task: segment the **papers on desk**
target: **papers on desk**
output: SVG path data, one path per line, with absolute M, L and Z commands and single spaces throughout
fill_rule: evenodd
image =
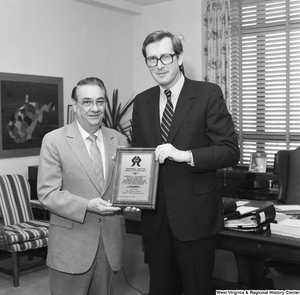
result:
M 224 224 L 226 228 L 233 230 L 260 232 L 270 228 L 270 224 L 275 218 L 276 213 L 274 205 L 270 205 L 265 207 L 261 208 L 246 206 L 242 206 L 238 207 L 236 211 L 235 211 L 224 216 Z
M 244 215 L 248 213 L 250 213 L 254 211 L 259 209 L 258 207 L 244 206 L 239 206 L 241 207 L 237 207 L 237 209 L 235 211 L 225 214 L 224 219 L 225 221 L 235 219 Z
M 267 230 L 270 229 L 270 223 L 269 222 L 259 225 L 251 227 L 232 227 L 227 229 L 233 230 L 245 232 L 252 232 L 259 233 Z
M 223 202 L 223 207 L 224 215 L 227 215 L 241 209 L 242 210 L 243 210 L 243 206 L 250 202 L 244 201 L 229 201 L 227 202 Z
M 276 234 L 285 236 L 289 236 L 297 238 L 300 238 L 300 215 L 294 215 L 294 216 L 281 213 L 277 213 L 276 216 L 276 220 L 275 222 L 270 224 L 270 229 L 273 234 Z
M 296 214 L 300 214 L 300 205 L 275 205 L 276 212 L 280 213 L 291 214 L 291 215 Z
M 247 216 L 246 216 L 234 219 L 229 220 L 225 220 L 225 227 L 230 228 L 240 228 L 238 227 L 247 228 L 256 227 L 258 224 L 256 220 L 251 216 L 253 215 Z

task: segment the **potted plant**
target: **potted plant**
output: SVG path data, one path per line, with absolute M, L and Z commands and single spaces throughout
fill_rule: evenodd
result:
M 126 103 L 122 109 L 121 103 L 118 102 L 118 89 L 114 89 L 113 92 L 112 97 L 112 101 L 111 103 L 108 99 L 107 103 L 107 107 L 105 111 L 105 115 L 103 119 L 103 124 L 107 127 L 112 128 L 118 131 L 124 135 L 127 139 L 130 145 L 132 144 L 132 134 L 131 119 L 128 120 L 124 122 L 123 118 L 127 113 L 129 109 L 132 105 L 134 101 L 134 96 L 131 97 Z

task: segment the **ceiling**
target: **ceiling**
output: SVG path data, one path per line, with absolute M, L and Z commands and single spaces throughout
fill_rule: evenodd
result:
M 174 0 L 73 0 L 76 1 L 86 3 L 86 4 L 98 6 L 107 9 L 112 10 L 131 15 L 141 15 L 143 12 L 143 8 L 150 5 L 163 3 L 168 2 Z
M 133 3 L 138 5 L 145 6 L 155 4 L 171 1 L 174 1 L 172 0 L 125 0 L 125 1 Z

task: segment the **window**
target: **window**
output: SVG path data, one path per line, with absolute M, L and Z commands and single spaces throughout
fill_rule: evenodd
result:
M 267 166 L 273 166 L 274 154 L 281 149 L 293 150 L 300 145 L 300 0 L 231 0 L 231 105 L 232 115 L 238 135 L 241 151 L 241 159 L 240 164 L 249 165 L 251 152 L 267 153 Z

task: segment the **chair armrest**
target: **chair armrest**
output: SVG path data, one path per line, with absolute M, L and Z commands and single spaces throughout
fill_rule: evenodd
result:
M 40 209 L 46 211 L 48 211 L 48 209 L 43 205 L 42 204 L 39 200 L 30 200 L 30 204 L 32 208 L 35 208 Z
M 0 211 L 0 225 L 1 227 L 4 226 L 4 219 L 2 214 Z
M 2 249 L 2 246 L 1 249 L 2 250 L 6 250 L 8 248 L 7 245 L 7 240 L 6 233 L 4 227 L 3 215 L 2 215 L 0 211 L 0 234 L 2 235 L 4 243 L 5 249 Z
M 50 218 L 50 212 L 47 207 L 46 207 L 38 200 L 30 200 L 30 203 L 34 216 L 35 219 L 49 220 Z

